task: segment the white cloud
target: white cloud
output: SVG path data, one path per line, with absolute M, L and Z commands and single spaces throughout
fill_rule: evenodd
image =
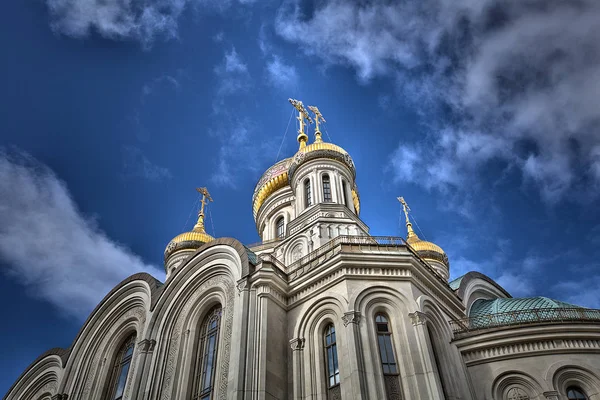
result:
M 274 55 L 273 59 L 267 62 L 266 68 L 268 80 L 270 84 L 277 88 L 289 90 L 297 87 L 298 77 L 296 69 L 293 65 L 288 65 L 283 62 L 280 57 Z
M 550 203 L 558 201 L 567 193 L 580 192 L 577 188 L 593 189 L 596 197 L 600 192 L 600 109 L 596 106 L 600 91 L 600 4 L 594 0 L 583 0 L 578 2 L 514 1 L 433 0 L 392 2 L 377 0 L 362 2 L 328 0 L 318 3 L 310 13 L 303 12 L 298 1 L 290 0 L 280 8 L 276 23 L 277 32 L 284 38 L 301 45 L 306 54 L 319 57 L 327 64 L 342 64 L 354 68 L 360 81 L 366 82 L 377 76 L 386 76 L 396 80 L 401 99 L 418 109 L 431 130 L 426 143 L 402 143 L 391 159 L 398 176 L 405 173 L 404 160 L 413 153 L 419 156 L 412 164 L 415 182 L 430 188 L 465 187 L 492 159 L 520 169 L 524 182 L 536 186 L 545 200 Z
M 222 61 L 213 69 L 218 81 L 218 86 L 217 91 L 213 105 L 213 109 L 217 114 L 222 109 L 225 97 L 240 93 L 246 92 L 251 87 L 251 78 L 246 65 L 241 58 L 234 47 L 230 51 L 225 53 Z
M 133 146 L 122 146 L 123 164 L 123 177 L 129 179 L 142 178 L 151 181 L 159 181 L 172 178 L 172 174 L 168 168 L 158 166 L 152 163 L 144 154 L 141 149 Z
M 232 0 L 45 0 L 49 11 L 52 29 L 58 33 L 77 38 L 86 38 L 93 32 L 109 39 L 138 41 L 148 48 L 157 37 L 172 39 L 177 37 L 178 23 L 179 18 L 186 9 L 193 8 L 200 8 L 220 12 L 227 10 L 232 5 Z M 241 4 L 249 4 L 253 1 L 243 0 L 237 0 Z
M 7 266 L 4 272 L 25 287 L 31 295 L 49 302 L 65 313 L 83 319 L 119 281 L 132 274 L 144 271 L 161 278 L 164 274 L 158 267 L 146 264 L 141 258 L 122 245 L 109 238 L 97 225 L 96 221 L 83 215 L 71 197 L 65 184 L 49 169 L 25 154 L 7 154 L 3 149 L 0 153 L 0 229 L 0 257 Z

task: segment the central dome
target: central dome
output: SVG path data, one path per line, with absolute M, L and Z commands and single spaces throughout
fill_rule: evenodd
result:
M 356 171 L 354 163 L 350 155 L 341 146 L 321 141 L 319 142 L 315 142 L 300 149 L 291 160 L 288 171 L 288 179 L 291 183 L 294 174 L 300 165 L 308 161 L 319 158 L 325 158 L 339 161 L 347 166 L 351 172 L 354 179 L 356 175 Z

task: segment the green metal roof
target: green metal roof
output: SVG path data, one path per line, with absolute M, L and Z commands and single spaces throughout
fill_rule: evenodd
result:
M 583 308 L 579 306 L 557 300 L 551 299 L 546 297 L 538 296 L 539 297 L 517 298 L 501 298 L 489 300 L 481 299 L 475 301 L 472 306 L 469 315 L 470 319 L 471 318 L 487 315 L 491 315 L 508 312 L 538 309 L 574 308 Z
M 449 282 L 449 286 L 450 286 L 452 290 L 457 290 L 459 287 L 463 278 L 466 275 L 463 275 Z
M 257 255 L 248 248 L 249 247 L 244 246 L 245 249 L 250 263 L 254 265 L 257 265 L 258 263 L 258 259 Z

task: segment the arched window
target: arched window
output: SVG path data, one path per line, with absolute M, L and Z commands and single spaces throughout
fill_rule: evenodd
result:
M 517 387 L 513 387 L 508 391 L 507 396 L 507 400 L 529 400 L 530 398 L 522 389 Z
M 276 237 L 279 238 L 283 238 L 285 234 L 285 232 L 284 217 L 281 217 L 277 220 L 276 225 Z
M 345 180 L 342 180 L 342 197 L 344 205 L 346 205 L 348 208 L 349 206 L 347 199 L 347 191 L 346 184 Z
M 112 400 L 119 400 L 123 398 L 128 376 L 135 344 L 136 336 L 134 333 L 123 343 L 115 359 L 109 386 L 111 389 L 108 399 Z
M 444 398 L 448 398 L 447 387 L 445 383 L 443 374 L 442 373 L 442 367 L 440 361 L 438 352 L 439 350 L 434 339 L 432 332 L 432 327 L 428 323 L 427 330 L 429 338 L 430 344 L 434 359 L 434 364 L 437 375 L 440 381 L 440 385 L 441 385 Z M 523 400 L 525 399 L 516 398 L 514 400 Z
M 588 400 L 588 398 L 584 393 L 579 387 L 572 386 L 568 388 L 567 389 L 567 396 L 568 400 Z
M 322 179 L 323 193 L 324 202 L 332 202 L 331 189 L 330 179 L 328 175 L 323 175 Z
M 305 207 L 308 207 L 312 205 L 312 196 L 310 180 L 308 179 L 306 179 L 304 183 L 305 195 Z
M 324 332 L 324 341 L 326 361 L 327 386 L 329 389 L 340 384 L 340 379 L 337 351 L 336 336 L 334 325 L 330 323 L 326 328 Z
M 392 342 L 392 333 L 389 326 L 389 322 L 386 316 L 382 314 L 377 314 L 375 318 L 376 331 L 377 335 L 377 340 L 384 378 L 385 388 L 388 400 L 402 398 L 400 382 L 398 376 L 398 367 L 395 359 Z
M 220 320 L 223 308 L 219 305 L 211 309 L 203 321 L 199 331 L 200 337 L 198 352 L 198 356 L 195 368 L 193 396 L 193 400 L 208 400 L 212 399 L 217 360 L 218 340 L 219 336 Z

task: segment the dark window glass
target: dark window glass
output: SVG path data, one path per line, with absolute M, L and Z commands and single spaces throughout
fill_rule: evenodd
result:
M 310 180 L 308 179 L 306 179 L 304 184 L 305 188 L 305 201 L 306 207 L 308 207 L 312 205 L 312 196 Z
M 331 190 L 330 180 L 328 175 L 324 175 L 322 179 L 323 186 L 323 190 L 324 202 L 330 202 L 332 201 Z
M 342 181 L 342 190 L 343 202 L 348 208 L 349 206 L 347 199 L 346 188 L 346 183 L 343 179 Z
M 567 390 L 567 394 L 568 400 L 588 400 L 588 398 L 579 387 L 569 387 Z
M 116 357 L 110 384 L 112 388 L 112 394 L 110 399 L 119 400 L 123 398 L 124 393 L 126 386 L 135 343 L 136 336 L 132 334 L 125 342 L 120 349 Z
M 389 323 L 386 317 L 382 314 L 378 314 L 375 319 L 376 324 L 378 344 L 382 368 L 384 375 L 398 375 L 398 370 L 393 350 L 392 339 L 392 334 L 389 328 Z
M 208 400 L 212 398 L 214 386 L 214 381 L 217 358 L 219 330 L 222 311 L 221 306 L 215 306 L 208 314 L 202 324 L 200 330 L 199 355 L 196 363 L 194 383 L 194 390 L 193 399 Z
M 282 217 L 280 217 L 277 221 L 276 226 L 277 234 L 277 238 L 283 238 L 285 234 L 284 218 Z
M 335 329 L 333 324 L 329 324 L 325 330 L 324 335 L 324 341 L 326 357 L 326 368 L 328 383 L 328 387 L 330 388 L 339 384 L 340 382 L 340 378 L 338 360 L 337 353 L 336 334 Z

